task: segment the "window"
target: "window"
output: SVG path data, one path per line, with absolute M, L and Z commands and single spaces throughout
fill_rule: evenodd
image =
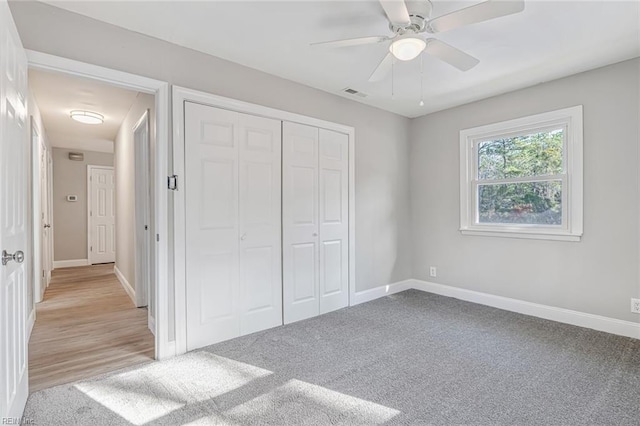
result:
M 460 131 L 460 150 L 461 232 L 466 235 L 475 235 L 579 241 L 582 233 L 582 105 L 546 113 Z

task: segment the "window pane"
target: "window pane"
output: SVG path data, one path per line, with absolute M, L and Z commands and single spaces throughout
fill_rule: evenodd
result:
M 555 130 L 508 138 L 482 142 L 478 144 L 478 179 L 500 179 L 518 177 L 526 177 L 546 175 L 561 174 L 563 170 L 562 156 L 564 129 L 560 128 Z
M 512 183 L 508 184 L 478 185 L 478 192 L 479 223 L 524 224 L 555 225 L 562 225 L 562 181 L 547 181 L 544 182 Z

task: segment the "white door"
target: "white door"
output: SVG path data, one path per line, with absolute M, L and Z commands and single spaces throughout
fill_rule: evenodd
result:
M 42 296 L 50 281 L 53 260 L 52 251 L 53 243 L 52 245 L 53 236 L 50 192 L 51 182 L 51 160 L 49 151 L 41 140 L 41 179 L 40 198 L 42 239 L 41 242 L 41 260 L 43 272 L 43 283 L 41 291 L 40 300 L 42 300 Z
M 150 132 L 149 111 L 147 110 L 134 127 L 133 132 L 134 138 L 135 166 L 135 263 L 136 285 L 138 289 L 136 292 L 137 306 L 148 306 L 148 313 L 151 319 L 152 306 L 149 295 L 150 275 L 150 250 L 153 245 L 151 238 L 152 234 L 151 228 L 149 193 L 150 189 L 149 178 L 149 152 Z
M 319 209 L 319 278 L 320 314 L 325 313 L 348 306 L 349 297 L 348 264 L 348 236 L 349 232 L 348 211 L 348 135 L 324 129 L 319 129 L 319 190 L 320 194 Z
M 285 122 L 283 126 L 283 268 L 284 322 L 289 323 L 315 316 L 348 306 L 349 289 L 348 272 L 348 234 L 349 230 L 348 213 L 348 135 L 315 127 Z
M 89 212 L 89 264 L 111 263 L 115 261 L 115 188 L 114 171 L 112 167 L 94 166 L 88 166 L 89 178 L 90 205 Z
M 288 122 L 283 122 L 283 279 L 284 323 L 289 323 L 318 315 L 320 307 L 319 300 L 319 196 L 318 173 L 319 163 L 318 150 L 319 128 Z
M 40 211 L 40 217 L 39 226 L 41 235 L 40 246 L 40 262 L 41 266 L 40 277 L 40 283 L 36 297 L 36 302 L 42 301 L 44 293 L 49 282 L 50 274 L 50 266 L 51 262 L 50 257 L 50 240 L 52 232 L 49 212 L 48 189 L 48 155 L 46 147 L 42 140 L 39 140 L 39 147 L 40 156 L 39 167 L 40 180 L 39 184 L 40 192 L 40 201 L 39 205 Z
M 281 125 L 280 121 L 238 113 L 239 157 L 240 254 L 239 264 L 240 268 L 240 313 L 241 317 L 240 330 L 241 335 L 247 334 L 282 324 L 281 205 Z
M 190 350 L 248 333 L 281 324 L 280 185 L 280 122 L 246 115 L 203 105 L 185 102 L 185 151 L 186 249 L 187 348 Z
M 27 121 L 27 60 L 6 1 L 0 0 L 0 7 L 0 190 L 0 250 L 7 252 L 0 266 L 0 418 L 7 420 L 21 417 L 28 396 L 27 313 L 28 272 L 30 268 L 23 260 L 30 258 L 23 253 L 28 244 L 28 227 L 30 222 L 28 218 L 29 178 L 29 137 Z

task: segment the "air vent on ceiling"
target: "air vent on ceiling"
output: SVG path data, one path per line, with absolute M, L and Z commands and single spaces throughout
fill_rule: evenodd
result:
M 367 97 L 367 95 L 354 89 L 348 88 L 346 88 L 342 91 L 348 94 L 355 95 L 361 97 Z

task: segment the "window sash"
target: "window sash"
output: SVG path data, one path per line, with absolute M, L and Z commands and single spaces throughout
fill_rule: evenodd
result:
M 559 120 L 551 124 L 547 123 L 519 128 L 518 130 L 502 132 L 497 132 L 472 139 L 472 175 L 474 179 L 478 179 L 479 173 L 479 145 L 484 142 L 493 141 L 497 139 L 504 139 L 528 135 L 536 133 L 541 133 L 550 132 L 554 130 L 563 129 L 562 154 L 562 174 L 566 174 L 567 172 L 569 125 L 565 120 Z M 533 175 L 520 177 L 523 178 L 546 177 L 551 175 Z M 507 179 L 520 179 L 518 178 L 504 178 Z
M 473 218 L 472 225 L 476 228 L 485 228 L 489 229 L 502 228 L 518 228 L 541 229 L 569 231 L 569 222 L 568 224 L 570 205 L 569 207 L 568 181 L 568 177 L 565 173 L 564 175 L 553 175 L 552 177 L 520 178 L 488 181 L 484 180 L 479 181 L 475 180 L 471 182 L 471 189 L 470 193 L 471 197 L 471 208 L 470 217 Z M 562 225 L 536 224 L 489 223 L 484 223 L 480 222 L 479 196 L 479 187 L 482 185 L 500 185 L 514 183 L 547 182 L 561 181 L 562 185 L 562 194 L 561 198 L 562 214 Z
M 471 209 L 469 218 L 472 218 L 472 227 L 493 229 L 500 228 L 524 228 L 569 231 L 568 219 L 569 215 L 568 196 L 567 151 L 569 126 L 565 119 L 550 123 L 545 123 L 523 127 L 516 130 L 496 132 L 472 139 L 472 178 L 470 182 Z M 479 145 L 485 142 L 539 133 L 551 132 L 559 129 L 563 129 L 562 156 L 562 174 L 546 175 L 537 175 L 521 177 L 498 179 L 478 179 L 479 173 Z M 494 185 L 518 183 L 545 182 L 562 180 L 562 225 L 531 224 L 487 223 L 480 222 L 479 199 L 479 185 Z

